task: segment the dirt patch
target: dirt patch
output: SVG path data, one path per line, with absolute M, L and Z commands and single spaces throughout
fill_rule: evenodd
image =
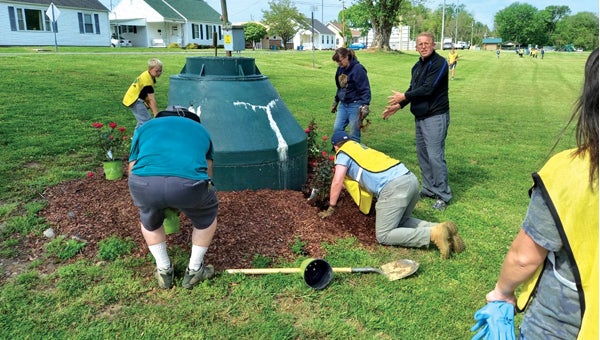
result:
M 255 255 L 292 260 L 300 256 L 292 251 L 292 246 L 302 241 L 304 254 L 313 257 L 326 256 L 321 244 L 354 235 L 364 247 L 369 248 L 377 244 L 374 234 L 374 214 L 362 215 L 348 196 L 341 196 L 335 215 L 322 221 L 317 215 L 319 208 L 308 204 L 306 193 L 299 191 L 266 189 L 231 192 L 218 192 L 219 201 L 218 228 L 205 259 L 218 270 L 250 267 Z M 104 180 L 102 170 L 98 169 L 92 177 L 65 182 L 47 189 L 44 193 L 49 205 L 40 213 L 54 229 L 56 234 L 84 239 L 88 244 L 76 258 L 96 258 L 99 241 L 113 235 L 123 238 L 131 237 L 138 245 L 134 251 L 134 256 L 147 256 L 148 250 L 140 231 L 138 213 L 129 194 L 126 177 L 117 181 Z M 169 247 L 177 245 L 189 251 L 192 223 L 181 214 L 181 232 L 167 237 Z M 43 245 L 48 239 L 29 237 L 26 244 L 33 253 L 29 257 L 43 256 Z

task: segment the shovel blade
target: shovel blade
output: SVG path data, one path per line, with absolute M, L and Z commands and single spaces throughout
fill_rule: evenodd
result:
M 402 259 L 393 262 L 387 263 L 381 266 L 381 269 L 390 281 L 401 279 L 409 276 L 413 274 L 417 271 L 419 267 L 419 263 L 412 260 L 406 259 Z

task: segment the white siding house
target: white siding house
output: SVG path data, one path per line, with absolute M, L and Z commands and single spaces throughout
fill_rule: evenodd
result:
M 361 36 L 361 32 L 356 29 L 350 28 L 350 30 L 352 37 L 351 41 L 344 41 L 344 37 L 342 36 L 343 24 L 336 22 L 330 22 L 327 26 L 331 31 L 335 33 L 336 44 L 336 48 L 345 46 L 349 46 L 354 43 L 363 43 L 367 46 L 367 37 Z
M 406 50 L 415 50 L 415 42 L 410 40 L 410 26 L 400 26 L 398 27 L 393 27 L 390 37 L 389 42 L 390 49 L 403 51 Z M 367 39 L 370 45 L 374 39 L 373 30 L 369 30 L 368 34 Z
M 294 47 L 303 46 L 303 49 L 330 50 L 336 48 L 336 44 L 335 33 L 333 32 L 319 21 L 309 19 L 308 22 L 309 27 L 306 29 L 300 29 L 293 38 L 293 43 Z
M 22 0 L 4 1 L 0 0 L 0 45 L 7 46 L 50 46 L 55 44 L 55 37 L 50 19 L 45 13 L 53 2 L 59 12 L 55 13 L 56 21 L 56 44 L 64 46 L 110 46 L 110 27 L 108 17 L 109 10 L 97 0 Z
M 191 43 L 195 43 L 202 46 L 213 46 L 213 33 L 217 32 L 217 45 L 223 45 L 223 37 L 221 15 L 204 1 L 200 0 L 121 0 L 110 14 L 110 23 L 113 34 L 122 39 L 130 40 L 133 46 L 150 47 L 163 47 L 175 42 L 183 47 Z

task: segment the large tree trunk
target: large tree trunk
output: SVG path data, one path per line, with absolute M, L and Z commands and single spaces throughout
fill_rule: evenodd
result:
M 374 36 L 373 45 L 377 48 L 387 51 L 391 50 L 389 43 L 392 27 L 385 27 L 382 25 L 377 26 L 373 25 Z
M 388 51 L 390 50 L 389 42 L 392 29 L 399 22 L 398 18 L 401 5 L 404 0 L 392 0 L 378 1 L 362 0 L 361 3 L 365 5 L 369 12 L 371 18 L 371 22 L 374 33 L 374 39 L 373 44 L 376 48 Z

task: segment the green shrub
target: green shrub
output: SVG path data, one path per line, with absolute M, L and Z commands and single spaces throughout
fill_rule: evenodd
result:
M 178 43 L 171 43 L 166 47 L 169 48 L 181 48 L 181 45 Z
M 114 260 L 124 255 L 129 254 L 134 247 L 135 247 L 135 243 L 132 239 L 128 238 L 124 240 L 117 237 L 113 235 L 106 239 L 99 241 L 98 246 L 98 257 L 103 260 Z
M 66 260 L 71 258 L 75 256 L 87 243 L 73 239 L 66 240 L 64 236 L 58 236 L 45 245 L 44 247 L 49 256 L 53 256 L 61 260 Z
M 199 49 L 199 45 L 196 43 L 190 43 L 186 45 L 185 49 Z
M 306 255 L 306 252 L 304 248 L 306 246 L 306 242 L 302 241 L 299 237 L 295 237 L 294 241 L 291 246 L 291 250 L 294 251 L 292 252 L 298 255 Z
M 255 254 L 252 261 L 252 267 L 257 268 L 266 268 L 270 266 L 272 262 L 272 259 L 268 257 L 264 256 L 260 254 Z

